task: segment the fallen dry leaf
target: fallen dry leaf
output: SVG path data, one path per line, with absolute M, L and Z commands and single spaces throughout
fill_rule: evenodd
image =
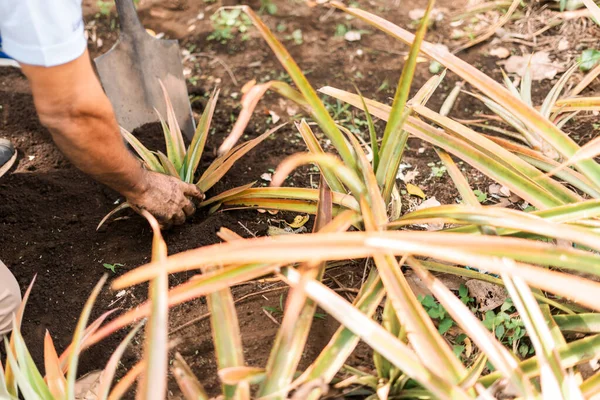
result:
M 510 56 L 510 52 L 507 48 L 503 47 L 498 47 L 491 50 L 490 50 L 489 54 L 498 58 L 504 59 L 509 57 Z
M 261 179 L 265 181 L 270 182 L 272 181 L 272 174 L 270 173 L 263 173 L 260 177 Z
M 488 189 L 488 190 L 491 195 L 495 195 L 509 198 L 511 195 L 510 189 L 508 187 L 498 184 L 491 184 Z
M 275 124 L 280 121 L 281 118 L 275 111 L 269 110 L 269 115 L 270 115 L 272 119 L 272 123 Z
M 421 296 L 432 295 L 432 293 L 427 287 L 425 283 L 413 272 L 409 270 L 405 274 L 407 281 L 409 286 L 413 292 L 417 297 Z M 459 290 L 460 286 L 465 283 L 465 279 L 457 275 L 440 273 L 434 273 L 435 277 L 440 280 L 443 284 L 451 290 Z
M 406 183 L 406 189 L 409 194 L 412 195 L 425 199 L 426 196 L 422 189 L 417 186 L 413 184 L 408 183 L 407 185 Z
M 76 400 L 95 400 L 98 398 L 97 391 L 99 387 L 100 383 L 100 378 L 103 372 L 99 370 L 97 371 L 93 371 L 85 375 L 77 380 L 75 384 L 75 396 L 74 396 Z
M 270 236 L 276 236 L 294 234 L 293 230 L 288 230 L 274 226 L 269 225 L 267 231 L 267 235 Z
M 564 38 L 562 38 L 559 42 L 557 48 L 560 51 L 564 51 L 569 49 L 570 45 L 568 39 Z
M 436 207 L 440 206 L 441 204 L 435 197 L 435 196 L 432 197 L 422 202 L 416 209 L 418 210 Z
M 469 291 L 469 295 L 474 298 L 479 307 L 479 312 L 484 312 L 492 310 L 502 305 L 505 301 L 507 297 L 507 293 L 504 287 L 487 282 L 475 279 L 470 279 L 465 284 Z
M 437 207 L 441 205 L 441 204 L 434 196 L 422 202 L 416 209 L 419 210 L 429 208 Z M 428 231 L 436 231 L 440 230 L 444 228 L 444 223 L 438 222 L 432 222 L 424 225 Z
M 286 224 L 292 228 L 299 228 L 305 225 L 309 220 L 309 215 L 297 215 L 292 223 Z
M 418 175 L 419 173 L 417 169 L 415 168 L 414 170 L 410 171 L 409 171 L 405 174 L 404 175 L 404 181 L 405 183 L 409 183 L 415 179 Z
M 401 180 L 406 183 L 410 183 L 411 182 L 417 177 L 419 173 L 417 169 L 412 170 L 405 173 L 401 170 L 399 169 L 397 176 L 397 178 Z
M 541 51 L 525 56 L 510 56 L 504 63 L 504 67 L 508 73 L 515 73 L 522 77 L 524 76 L 529 63 L 530 69 L 531 79 L 535 81 L 554 78 L 557 73 L 563 69 L 560 65 L 552 62 L 549 57 L 549 52 Z

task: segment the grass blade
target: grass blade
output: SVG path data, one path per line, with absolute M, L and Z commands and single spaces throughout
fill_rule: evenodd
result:
M 168 128 L 165 130 L 166 126 L 159 114 L 159 117 L 162 124 L 165 137 L 165 141 L 169 158 L 179 171 L 182 167 L 185 155 L 185 147 L 182 135 L 173 106 L 171 102 L 167 90 L 160 79 L 158 80 L 162 90 L 165 102 L 167 114 Z
M 142 374 L 146 367 L 144 359 L 136 364 L 129 370 L 125 376 L 121 378 L 118 382 L 113 388 L 107 400 L 121 400 L 124 396 L 138 379 Z
M 358 343 L 360 338 L 354 334 L 351 330 L 341 325 L 323 350 L 313 364 L 294 382 L 293 387 L 297 387 L 303 383 L 318 379 L 322 379 L 325 382 L 330 382 L 342 367 Z M 383 299 L 385 293 L 383 286 L 375 268 L 373 268 L 362 286 L 358 295 L 354 301 L 353 306 L 360 312 L 370 317 L 374 314 L 377 308 Z M 319 395 L 320 389 L 314 389 L 312 399 Z
M 576 164 L 582 160 L 586 159 L 590 159 L 596 157 L 600 152 L 600 136 L 592 140 L 582 147 L 567 161 L 548 173 L 548 175 L 553 175 L 557 172 L 572 165 Z
M 356 88 L 357 92 L 360 97 L 363 104 L 363 108 L 365 111 L 365 115 L 369 131 L 370 143 L 371 148 L 373 153 L 372 169 L 376 172 L 380 161 L 379 153 L 379 147 L 377 139 L 377 136 L 374 124 L 366 102 L 357 86 Z
M 127 142 L 133 149 L 143 161 L 146 165 L 151 171 L 165 173 L 165 172 L 159 161 L 155 155 L 149 150 L 133 135 L 122 127 L 120 129 L 121 134 Z
M 429 222 L 433 219 L 440 222 L 449 223 L 465 223 L 481 225 L 491 225 L 525 232 L 529 232 L 548 237 L 572 241 L 600 251 L 600 234 L 594 232 L 584 228 L 550 222 L 534 215 L 518 211 L 496 207 L 476 207 L 460 205 L 443 205 L 441 206 L 419 210 L 405 215 L 398 220 L 390 223 L 389 226 L 396 227 L 418 223 Z
M 65 398 L 66 392 L 66 382 L 56 350 L 51 337 L 47 330 L 44 339 L 44 361 L 46 377 L 45 378 L 48 388 L 53 397 L 57 399 L 61 399 Z
M 132 206 L 127 202 L 123 202 L 112 210 L 105 216 L 102 219 L 99 223 L 96 228 L 96 232 L 97 231 L 104 225 L 104 223 L 114 215 L 120 211 L 127 208 L 129 208 Z
M 242 109 L 231 132 L 222 143 L 218 150 L 218 155 L 221 156 L 229 152 L 234 146 L 242 135 L 251 118 L 259 100 L 263 97 L 268 90 L 272 90 L 301 106 L 307 112 L 312 115 L 312 109 L 304 98 L 302 94 L 285 82 L 277 81 L 272 81 L 257 85 L 255 81 L 250 81 L 242 88 L 243 96 L 241 102 Z
M 590 12 L 592 14 L 592 18 L 596 24 L 600 24 L 600 7 L 592 0 L 582 0 L 582 1 L 586 7 Z
M 582 383 L 580 387 L 581 391 L 586 399 L 592 399 L 600 393 L 600 373 L 598 372 L 592 376 L 587 379 Z
M 511 190 L 539 208 L 558 205 L 566 202 L 581 200 L 578 196 L 551 179 L 544 179 L 542 175 L 538 170 L 491 141 L 461 124 L 440 115 L 425 107 L 416 104 L 412 107 L 418 113 L 442 126 L 449 132 L 458 136 L 461 140 L 449 136 L 413 117 L 408 118 L 405 129 L 414 135 L 444 149 L 468 162 L 476 168 L 493 179 L 511 188 Z M 356 107 L 361 108 L 360 99 L 355 94 L 328 87 L 320 89 L 324 93 L 347 102 Z M 376 116 L 385 120 L 390 116 L 383 107 L 373 107 L 377 103 L 372 101 L 369 105 L 371 110 L 378 110 Z M 541 205 L 547 202 L 547 206 Z
M 180 175 L 172 161 L 163 153 L 161 151 L 157 151 L 156 153 L 159 160 L 166 174 L 180 179 Z
M 269 136 L 286 124 L 282 124 L 269 130 L 256 138 L 247 142 L 241 147 L 216 159 L 202 175 L 196 184 L 202 192 L 206 192 L 216 184 L 233 166 L 235 162 L 257 146 Z
M 212 314 L 210 318 L 217 362 L 219 370 L 241 367 L 244 367 L 244 356 L 241 336 L 238 319 L 232 294 L 230 288 L 226 287 L 211 293 L 207 295 L 207 303 L 209 311 Z M 248 382 L 240 382 L 236 384 L 232 384 L 222 381 L 223 387 L 223 392 L 225 399 L 237 399 L 241 400 L 250 398 L 249 386 Z M 211 269 L 207 269 L 206 273 L 222 270 L 218 266 Z
M 79 355 L 82 349 L 82 344 L 85 334 L 86 326 L 90 316 L 93 305 L 103 286 L 107 279 L 106 273 L 95 286 L 90 296 L 86 302 L 83 309 L 76 327 L 70 347 L 71 349 L 69 354 L 67 363 L 68 367 L 67 378 L 67 399 L 74 400 L 75 396 L 75 385 L 77 374 L 77 368 L 79 359 Z
M 144 323 L 140 323 L 133 329 L 132 329 L 115 350 L 112 354 L 103 371 L 100 378 L 100 384 L 97 391 L 97 399 L 107 399 L 110 392 L 110 387 L 123 354 L 134 337 L 141 328 Z
M 15 321 L 13 325 L 13 332 L 20 331 L 24 313 L 27 302 L 36 279 L 37 274 L 32 280 L 25 293 L 15 316 Z M 18 392 L 17 389 L 17 385 L 11 363 L 7 362 L 4 373 L 5 383 L 7 390 L 11 396 L 17 397 Z M 14 340 L 11 333 L 9 344 L 10 345 L 6 348 L 7 352 L 12 352 L 15 354 Z
M 11 347 L 5 339 L 5 346 L 7 350 L 7 370 L 9 365 L 14 376 L 12 377 L 15 381 L 15 385 L 19 384 L 18 385 L 21 391 L 21 395 L 28 400 L 42 400 L 42 397 L 40 397 L 32 386 L 29 379 L 23 372 L 20 367 L 18 362 L 15 358 L 13 351 L 10 347 Z M 13 337 L 15 336 L 13 331 Z M 16 395 L 14 398 L 18 398 Z
M 385 168 L 378 171 L 377 176 L 378 182 L 384 189 L 384 198 L 387 202 L 391 194 L 390 177 L 392 174 L 395 181 L 397 165 L 399 165 L 403 150 L 407 137 L 407 133 L 403 131 L 402 127 L 408 115 L 405 110 L 415 70 L 421 44 L 426 34 L 429 17 L 435 3 L 434 0 L 429 0 L 425 12 L 425 14 L 421 21 L 407 59 L 404 65 L 392 105 L 389 118 L 386 125 L 381 146 L 381 163 Z
M 287 299 L 284 316 L 269 357 L 266 369 L 266 377 L 259 390 L 259 396 L 269 396 L 274 399 L 285 400 L 288 396 L 288 389 L 304 350 L 312 324 L 313 319 L 316 309 L 316 303 L 305 296 L 304 292 L 292 287 Z M 331 192 L 322 175 L 321 177 L 319 200 L 317 215 L 313 230 L 314 232 L 325 229 L 333 218 L 332 214 L 333 208 Z M 302 279 L 311 279 L 322 280 L 325 270 L 325 262 L 319 263 L 306 263 L 300 266 L 298 270 L 302 275 Z
M 189 366 L 180 354 L 176 353 L 172 368 L 172 373 L 176 380 L 178 385 L 182 392 L 186 400 L 209 400 L 209 397 L 205 391 L 204 388 L 194 375 Z
M 271 186 L 280 186 L 290 173 L 299 166 L 308 163 L 313 163 L 318 164 L 321 170 L 328 170 L 336 174 L 341 181 L 350 189 L 354 197 L 359 197 L 365 190 L 362 182 L 355 172 L 349 168 L 335 156 L 328 154 L 297 153 L 287 158 L 280 163 L 272 177 Z
M 503 274 L 502 278 L 517 310 L 523 321 L 536 352 L 540 366 L 542 394 L 544 397 L 554 395 L 561 392 L 563 398 L 571 398 L 569 393 L 573 393 L 573 385 L 569 385 L 565 370 L 563 368 L 557 353 L 557 347 L 543 315 L 529 288 L 524 281 L 517 277 L 512 277 L 508 274 Z
M 168 352 L 168 273 L 164 270 L 149 283 L 149 298 L 151 305 L 151 312 L 148 319 L 144 344 L 144 361 L 147 367 L 141 376 L 136 395 L 137 399 L 164 399 L 167 386 L 166 380 L 168 364 L 167 360 Z M 167 247 L 161 235 L 159 224 L 149 212 L 142 210 L 142 214 L 147 220 L 153 231 L 152 256 L 152 262 L 161 263 L 167 258 Z
M 208 100 L 208 101 L 200 119 L 193 138 L 184 159 L 181 179 L 189 183 L 192 182 L 199 163 L 204 150 L 214 113 L 219 96 L 219 91 L 215 90 Z
M 232 191 L 231 194 L 225 195 L 225 191 L 221 197 L 219 194 L 218 201 L 226 203 L 234 204 L 239 200 L 254 200 L 273 199 L 274 201 L 281 200 L 297 200 L 315 204 L 318 200 L 318 189 L 290 187 L 261 187 L 259 188 L 249 188 L 239 191 Z M 333 203 L 358 212 L 360 209 L 358 202 L 350 194 L 333 192 Z M 206 205 L 211 204 L 212 198 L 201 204 Z
M 483 135 L 488 139 L 499 145 L 505 149 L 516 155 L 528 163 L 545 172 L 549 172 L 555 170 L 561 164 L 528 147 L 517 144 L 509 140 L 489 135 Z M 589 195 L 596 198 L 600 198 L 600 193 L 586 177 L 574 170 L 568 168 L 557 171 L 554 175 L 558 178 L 567 182 Z
M 229 288 L 225 288 L 211 293 L 207 296 L 207 302 L 211 316 L 211 323 L 218 367 L 221 370 L 227 368 L 244 366 L 243 349 L 237 316 L 231 292 Z M 223 392 L 226 399 L 249 399 L 249 387 L 247 383 L 241 383 L 237 385 L 229 385 L 223 382 Z
M 26 380 L 26 384 L 42 399 L 48 399 L 52 398 L 52 394 L 33 360 L 21 334 L 20 330 L 18 330 L 14 332 L 15 344 L 15 354 L 20 372 Z M 18 383 L 20 388 L 23 389 L 24 383 L 21 379 Z
M 299 67 L 285 48 L 249 6 L 240 6 L 261 34 L 291 78 L 298 89 L 302 94 L 306 103 L 311 107 L 313 117 L 338 151 L 345 164 L 351 169 L 355 169 L 356 163 L 351 150 L 337 126 L 325 107 Z
M 310 152 L 316 154 L 323 154 L 325 153 L 321 147 L 317 139 L 309 126 L 304 119 L 300 123 L 296 123 L 296 127 L 302 136 L 302 137 Z M 341 193 L 346 193 L 346 190 L 342 183 L 339 180 L 336 175 L 329 170 L 324 170 L 320 172 L 322 172 L 329 186 L 333 191 Z
M 560 358 L 563 368 L 569 368 L 587 362 L 600 356 L 600 335 L 595 335 L 574 341 L 566 345 L 560 346 L 557 350 L 558 357 Z M 519 363 L 519 366 L 529 378 L 539 377 L 540 373 L 540 368 L 537 355 Z M 493 372 L 480 378 L 479 382 L 487 388 L 503 376 L 498 372 Z
M 561 331 L 568 332 L 573 332 L 589 334 L 592 333 L 600 333 L 600 314 L 596 313 L 583 313 L 579 314 L 566 314 L 554 315 L 553 318 Z
M 206 266 L 257 263 L 299 262 L 369 257 L 378 252 L 391 252 L 397 255 L 409 254 L 428 256 L 435 254 L 438 259 L 485 270 L 494 273 L 508 272 L 521 277 L 530 285 L 565 297 L 593 310 L 600 308 L 597 302 L 591 301 L 594 291 L 600 290 L 600 284 L 580 277 L 548 270 L 519 263 L 517 268 L 499 261 L 499 257 L 511 257 L 516 260 L 557 266 L 572 269 L 582 269 L 589 273 L 599 268 L 598 256 L 583 251 L 567 248 L 561 248 L 541 242 L 505 237 L 485 237 L 435 232 L 402 232 L 372 232 L 318 233 L 310 235 L 287 235 L 247 240 L 236 243 L 224 243 L 179 253 L 170 257 L 163 263 L 152 263 L 120 276 L 113 283 L 113 288 L 120 289 L 153 278 L 159 271 L 178 272 Z

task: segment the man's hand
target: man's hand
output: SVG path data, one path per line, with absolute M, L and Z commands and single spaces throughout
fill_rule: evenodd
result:
M 204 195 L 195 185 L 186 183 L 176 178 L 166 175 L 149 171 L 145 171 L 144 177 L 142 181 L 127 198 L 128 202 L 134 210 L 138 212 L 143 209 L 148 211 L 157 219 L 160 224 L 162 229 L 167 229 L 173 225 L 180 225 L 184 223 L 186 218 L 194 214 L 196 208 L 192 198 L 201 201 L 204 199 Z

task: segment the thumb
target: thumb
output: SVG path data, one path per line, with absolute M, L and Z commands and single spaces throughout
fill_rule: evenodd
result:
M 191 197 L 195 198 L 201 201 L 205 199 L 205 195 L 199 189 L 196 185 L 183 182 L 181 182 L 182 190 L 185 195 Z

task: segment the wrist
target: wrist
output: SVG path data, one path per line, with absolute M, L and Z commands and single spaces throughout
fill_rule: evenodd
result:
M 120 193 L 128 199 L 139 199 L 145 195 L 149 188 L 147 175 L 148 176 L 149 172 L 139 162 L 136 169 L 132 171 L 131 175 L 128 180 L 129 181 L 128 185 L 123 188 Z

